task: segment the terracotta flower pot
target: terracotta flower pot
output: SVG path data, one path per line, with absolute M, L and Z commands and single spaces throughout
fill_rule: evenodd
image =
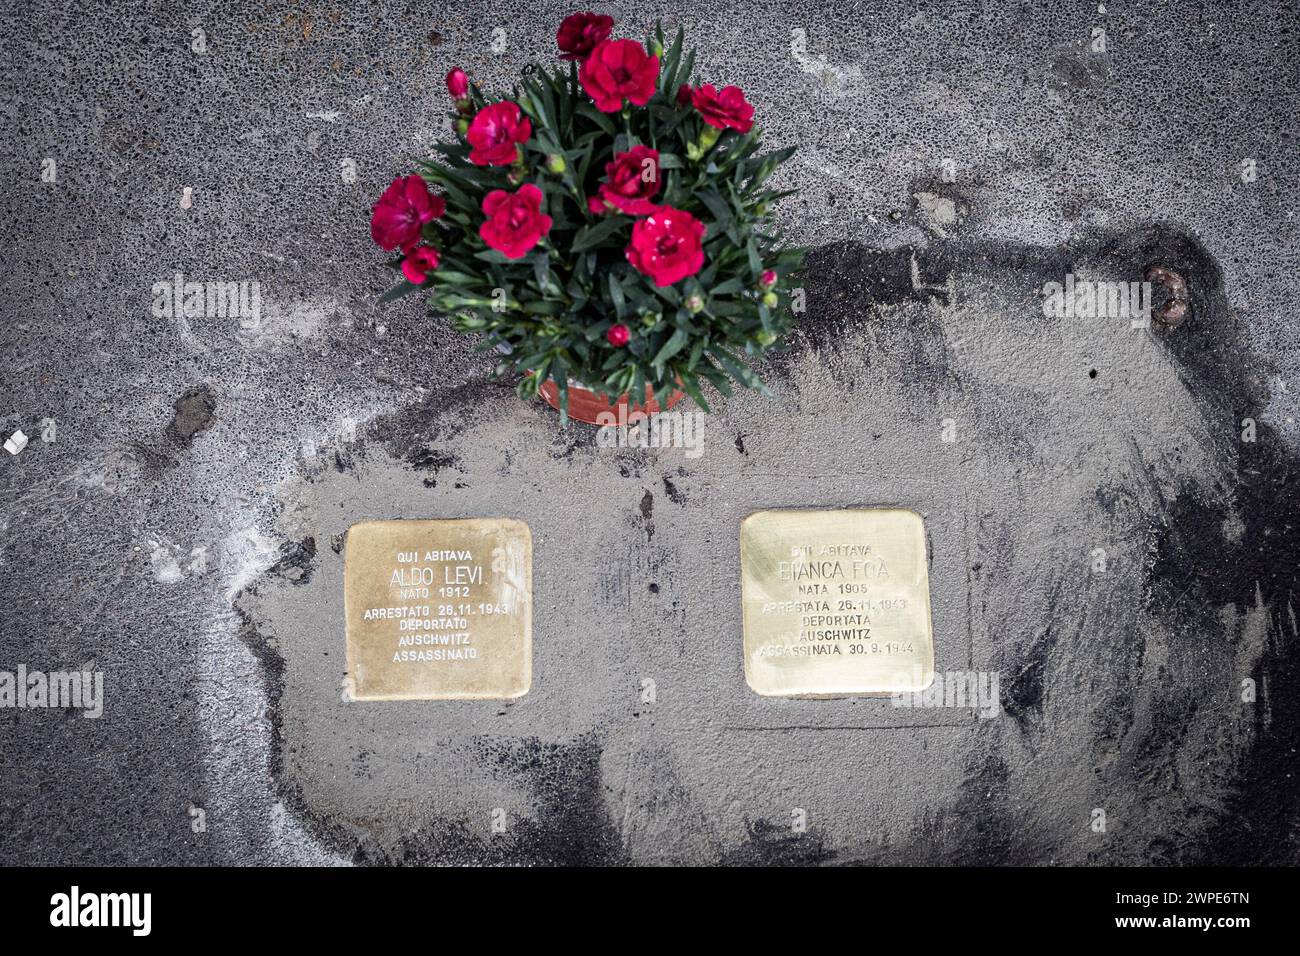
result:
M 614 416 L 612 422 L 626 422 L 629 415 L 636 412 L 651 414 L 674 407 L 684 396 L 684 391 L 675 390 L 668 396 L 662 407 L 648 385 L 644 404 L 631 405 L 629 394 L 625 393 L 612 403 L 600 394 L 587 389 L 576 382 L 570 381 L 568 387 L 568 414 L 571 419 L 594 425 L 610 424 L 612 420 L 607 417 L 603 422 L 598 419 L 603 412 Z M 548 378 L 539 388 L 539 394 L 549 405 L 558 411 L 560 407 L 558 387 L 553 379 Z

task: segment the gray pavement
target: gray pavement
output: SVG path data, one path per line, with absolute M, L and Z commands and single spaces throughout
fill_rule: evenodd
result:
M 798 143 L 781 222 L 810 254 L 806 313 L 786 355 L 765 370 L 777 396 L 718 398 L 698 458 L 681 449 L 601 449 L 592 433 L 486 379 L 492 363 L 413 298 L 376 306 L 391 277 L 368 237 L 368 208 L 386 184 L 444 135 L 442 75 L 455 63 L 499 89 L 527 63 L 546 59 L 565 5 L 82 5 L 35 4 L 0 14 L 3 234 L 0 280 L 0 425 L 32 436 L 20 455 L 0 454 L 0 670 L 102 670 L 104 714 L 0 708 L 0 863 L 826 862 L 831 863 L 1296 863 L 1297 526 L 1296 117 L 1300 112 L 1295 8 L 1261 3 L 1242 13 L 1206 4 L 847 4 L 601 4 L 634 37 L 657 16 L 688 26 L 706 79 L 742 85 L 773 144 Z M 743 683 L 736 537 L 741 517 L 762 507 L 913 507 L 927 519 L 938 668 L 999 674 L 1000 711 L 891 708 L 889 700 L 789 701 L 758 698 Z M 534 690 L 511 704 L 344 703 L 341 534 L 358 519 L 508 515 L 529 521 L 535 541 Z M 1187 277 L 1192 310 L 1179 328 L 1045 316 L 1040 289 L 1067 274 L 1134 282 L 1155 262 Z M 156 286 L 184 277 L 258 283 L 263 321 L 157 316 Z

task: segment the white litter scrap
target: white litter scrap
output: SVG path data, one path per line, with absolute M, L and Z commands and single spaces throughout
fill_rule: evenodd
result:
M 16 456 L 24 450 L 28 443 L 29 439 L 20 429 L 14 432 L 5 442 L 4 447 L 11 455 Z

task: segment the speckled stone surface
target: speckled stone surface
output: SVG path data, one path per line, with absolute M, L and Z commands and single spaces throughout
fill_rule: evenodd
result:
M 1297 862 L 1298 636 L 1293 606 L 1300 551 L 1295 483 L 1300 329 L 1294 318 L 1299 63 L 1294 5 L 1111 4 L 1063 9 L 1053 4 L 603 4 L 624 35 L 641 36 L 655 16 L 688 26 L 704 80 L 742 85 L 773 145 L 798 143 L 780 219 L 794 240 L 810 246 L 806 313 L 786 355 L 765 370 L 777 397 L 719 398 L 697 458 L 680 449 L 612 449 L 486 378 L 492 363 L 412 298 L 376 306 L 392 277 L 367 235 L 369 204 L 445 133 L 443 73 L 458 63 L 492 89 L 549 55 L 564 5 L 83 4 L 36 3 L 0 13 L 1 208 L 0 425 L 32 437 L 20 455 L 0 454 L 0 670 L 96 667 L 105 674 L 104 716 L 0 708 L 0 863 L 688 862 L 1229 863 Z M 929 530 L 937 669 L 999 674 L 999 714 L 891 707 L 889 701 L 763 701 L 744 687 L 735 540 L 742 516 L 764 507 L 881 505 L 921 510 Z M 509 515 L 534 531 L 534 687 L 517 702 L 362 705 L 343 702 L 342 533 L 358 519 Z M 1156 261 L 1188 277 L 1192 316 L 1176 330 L 1045 317 L 1039 290 L 1069 273 L 1134 282 Z M 157 286 L 184 280 L 258 283 L 260 322 L 159 314 Z

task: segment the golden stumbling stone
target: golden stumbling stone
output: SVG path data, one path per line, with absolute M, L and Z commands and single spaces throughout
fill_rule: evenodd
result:
M 532 599 L 532 551 L 530 530 L 524 522 L 508 519 L 367 521 L 352 526 L 347 534 L 345 561 L 345 597 L 348 692 L 354 700 L 390 700 L 511 699 L 527 693 L 531 683 Z
M 745 672 L 748 685 L 761 696 L 825 698 L 903 693 L 921 691 L 933 681 L 934 660 L 925 533 L 921 515 L 904 509 L 809 510 L 766 510 L 751 514 L 742 522 L 740 538 Z

